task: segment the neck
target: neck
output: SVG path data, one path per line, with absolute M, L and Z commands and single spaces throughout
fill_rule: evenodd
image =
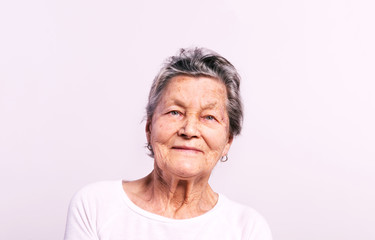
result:
M 133 202 L 140 207 L 146 210 L 166 217 L 179 219 L 195 217 L 200 215 L 212 209 L 216 203 L 218 198 L 217 194 L 212 190 L 208 183 L 208 178 L 182 179 L 166 175 L 156 169 L 144 178 L 133 182 L 125 183 L 124 188 Z

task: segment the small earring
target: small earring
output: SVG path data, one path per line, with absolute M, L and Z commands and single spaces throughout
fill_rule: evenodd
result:
M 152 151 L 152 147 L 150 143 L 147 144 L 147 149 L 151 151 Z
M 224 156 L 222 156 L 220 160 L 222 162 L 226 162 L 228 160 L 228 156 L 226 155 Z

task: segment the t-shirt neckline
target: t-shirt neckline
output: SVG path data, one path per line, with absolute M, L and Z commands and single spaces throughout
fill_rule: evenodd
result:
M 145 210 L 136 205 L 134 202 L 132 202 L 123 188 L 123 180 L 121 180 L 120 183 L 120 188 L 122 197 L 124 201 L 128 208 L 129 208 L 137 214 L 143 217 L 153 220 L 161 222 L 185 223 L 190 222 L 200 221 L 204 221 L 204 219 L 209 218 L 217 213 L 221 207 L 222 203 L 224 199 L 224 195 L 218 194 L 218 200 L 214 207 L 205 213 L 201 215 L 192 218 L 182 219 L 175 219 L 162 216 Z

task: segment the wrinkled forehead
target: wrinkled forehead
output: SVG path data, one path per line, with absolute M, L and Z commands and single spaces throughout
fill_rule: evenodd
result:
M 198 104 L 202 107 L 207 108 L 215 108 L 219 107 L 226 106 L 227 98 L 227 91 L 225 85 L 219 80 L 215 78 L 209 77 L 176 76 L 172 78 L 164 90 L 160 98 L 160 102 L 171 104 L 175 104 L 183 107 L 190 104 Z

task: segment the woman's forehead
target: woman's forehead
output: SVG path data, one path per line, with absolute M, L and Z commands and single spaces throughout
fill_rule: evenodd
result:
M 177 76 L 171 79 L 162 96 L 163 100 L 169 102 L 174 103 L 178 105 L 183 105 L 193 101 L 198 101 L 202 104 L 207 108 L 214 107 L 226 101 L 227 96 L 226 89 L 225 85 L 219 80 L 214 78 L 208 77 Z

